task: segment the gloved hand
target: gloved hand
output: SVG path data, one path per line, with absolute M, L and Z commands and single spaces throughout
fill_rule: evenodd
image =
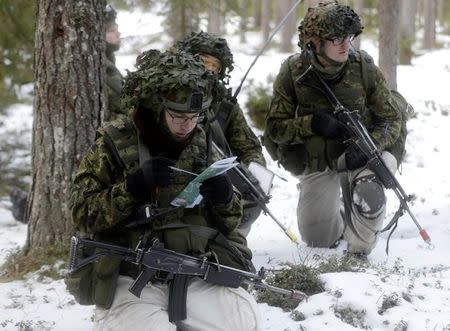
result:
M 233 187 L 230 178 L 226 174 L 222 174 L 208 179 L 204 181 L 200 187 L 200 193 L 204 199 L 214 204 L 221 203 L 225 204 L 231 201 L 233 194 Z
M 344 135 L 346 131 L 344 124 L 337 119 L 333 114 L 319 111 L 314 113 L 312 119 L 311 124 L 311 128 L 314 133 L 320 136 L 327 138 L 332 138 L 330 139 L 338 138 Z
M 128 191 L 136 198 L 147 198 L 154 189 L 158 186 L 165 187 L 170 183 L 173 171 L 169 166 L 174 166 L 176 161 L 162 157 L 155 157 L 148 160 L 136 171 L 128 175 L 126 186 Z
M 345 152 L 345 158 L 346 166 L 347 170 L 354 170 L 362 167 L 366 165 L 368 160 L 366 156 L 361 152 L 353 145 L 349 145 L 351 146 L 348 146 Z

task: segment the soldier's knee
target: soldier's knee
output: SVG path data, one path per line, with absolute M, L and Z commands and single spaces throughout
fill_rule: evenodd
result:
M 378 217 L 383 211 L 386 203 L 386 198 L 383 187 L 382 185 L 374 174 L 370 174 L 356 179 L 355 180 L 352 186 L 352 201 L 355 208 L 358 213 L 363 217 L 369 219 L 374 219 Z

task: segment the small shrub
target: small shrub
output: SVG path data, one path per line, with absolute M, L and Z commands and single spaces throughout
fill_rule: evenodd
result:
M 394 331 L 407 331 L 408 327 L 408 323 L 406 321 L 402 320 L 400 320 L 395 326 L 393 330 Z
M 319 272 L 314 268 L 303 265 L 296 265 L 294 266 L 289 266 L 282 270 L 268 274 L 266 281 L 268 284 L 286 289 L 298 290 L 304 292 L 308 295 L 316 294 L 324 291 L 324 284 L 319 278 Z M 290 299 L 283 295 L 267 291 L 259 291 L 257 297 L 257 302 L 264 302 L 272 306 L 276 306 L 281 308 L 285 311 L 291 310 L 297 307 L 300 301 L 296 299 Z
M 400 298 L 398 294 L 396 293 L 390 293 L 392 294 L 383 296 L 383 298 L 381 306 L 379 310 L 378 309 L 378 314 L 382 315 L 384 312 L 393 307 L 398 306 L 400 302 Z
M 340 307 L 336 306 L 334 308 L 334 312 L 335 316 L 342 320 L 343 322 L 351 325 L 355 327 L 356 328 L 369 329 L 369 327 L 368 326 L 364 324 L 364 319 L 366 314 L 366 310 L 361 310 L 355 309 L 349 306 Z
M 250 83 L 250 91 L 248 94 L 248 99 L 245 105 L 248 115 L 252 121 L 253 125 L 257 128 L 261 130 L 265 129 L 265 119 L 267 114 L 269 110 L 271 99 L 272 89 L 270 85 L 264 85 L 260 83 L 256 86 L 254 84 L 252 80 Z
M 304 321 L 306 319 L 305 315 L 301 312 L 297 310 L 293 310 L 290 314 L 290 318 L 297 322 L 300 321 Z
M 318 267 L 318 271 L 321 273 L 350 272 L 365 271 L 365 269 L 368 265 L 367 261 L 360 259 L 350 254 L 348 254 L 342 257 L 333 256 L 322 262 L 320 264 Z

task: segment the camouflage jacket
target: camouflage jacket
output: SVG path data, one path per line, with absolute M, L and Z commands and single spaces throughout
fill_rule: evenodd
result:
M 220 91 L 215 96 L 208 118 L 211 123 L 209 124 L 215 141 L 223 151 L 228 150 L 228 145 L 232 154 L 238 157 L 238 161 L 247 165 L 252 161 L 265 166 L 266 162 L 262 153 L 262 148 L 260 142 L 249 126 L 238 103 L 232 100 L 231 92 L 221 83 L 219 86 Z M 226 143 L 222 142 L 221 134 L 216 132 L 218 124 L 222 129 Z
M 115 58 L 113 52 L 108 52 L 106 55 L 105 71 L 106 75 L 107 97 L 107 109 L 104 120 L 109 121 L 116 119 L 121 116 L 127 116 L 126 112 L 120 107 L 120 97 L 123 85 L 123 79 L 122 75 L 115 65 Z
M 150 230 L 159 235 L 155 229 L 174 223 L 189 223 L 191 219 L 195 222 L 202 218 L 204 224 L 197 224 L 214 228 L 218 230 L 225 235 L 230 235 L 239 224 L 242 214 L 242 210 L 239 193 L 234 194 L 232 201 L 228 204 L 211 205 L 203 203 L 198 207 L 187 209 L 182 208 L 174 209 L 170 205 L 170 201 L 192 180 L 192 176 L 181 172 L 176 172 L 169 187 L 161 188 L 160 192 L 152 194 L 151 204 L 156 207 L 158 212 L 168 213 L 158 217 L 147 226 L 140 227 L 136 230 L 127 230 L 124 226 L 140 217 L 139 212 L 142 205 L 149 201 L 138 201 L 126 190 L 126 176 L 139 168 L 138 136 L 135 128 L 131 121 L 125 118 L 108 123 L 106 127 L 98 130 L 98 138 L 93 146 L 84 157 L 74 177 L 71 196 L 71 207 L 73 220 L 77 229 L 87 233 L 120 233 L 121 238 L 129 238 L 127 244 L 131 247 L 136 244 L 136 239 L 138 235 Z M 182 152 L 175 166 L 182 169 L 196 173 L 201 172 L 206 166 L 205 160 L 206 152 L 206 137 L 204 132 L 198 128 L 191 142 Z M 163 242 L 168 238 L 160 237 Z
M 307 153 L 306 160 L 307 172 L 322 171 L 328 166 L 332 169 L 336 168 L 337 158 L 346 150 L 343 142 L 339 140 L 328 139 L 315 135 L 311 129 L 312 114 L 318 111 L 333 112 L 332 106 L 320 90 L 321 86 L 312 75 L 302 78 L 302 82 L 296 82 L 310 64 L 305 53 L 293 55 L 283 62 L 279 73 L 274 83 L 273 96 L 269 113 L 266 120 L 266 127 L 267 133 L 274 142 L 280 145 L 294 145 L 303 144 Z M 338 79 L 328 83 L 333 92 L 341 103 L 350 110 L 359 110 L 363 123 L 375 139 L 380 149 L 384 150 L 390 147 L 396 140 L 400 132 L 401 118 L 393 103 L 392 96 L 381 72 L 375 65 L 372 58 L 365 52 L 351 53 Z M 374 66 L 375 78 L 374 88 L 370 91 L 365 91 L 362 80 L 360 61 L 366 61 L 367 65 Z

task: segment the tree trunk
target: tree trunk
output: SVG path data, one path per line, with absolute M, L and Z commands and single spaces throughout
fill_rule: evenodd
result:
M 379 39 L 379 65 L 386 78 L 388 85 L 391 89 L 397 89 L 396 74 L 396 70 L 398 61 L 399 45 L 400 13 L 400 2 L 397 0 L 384 0 L 379 2 L 378 7 L 380 32 Z
M 353 9 L 360 17 L 362 21 L 364 9 L 364 1 L 362 0 L 354 0 L 354 5 Z M 358 36 L 352 43 L 353 46 L 355 50 L 359 50 L 360 49 L 361 41 L 361 36 Z
M 253 17 L 253 21 L 254 19 L 253 26 L 254 28 L 259 29 L 261 28 L 261 0 L 254 0 L 252 1 Z
M 211 33 L 219 35 L 221 32 L 221 0 L 210 0 L 209 2 L 208 19 L 208 27 L 207 29 L 209 33 Z
M 262 38 L 262 44 L 263 46 L 268 39 L 270 34 L 270 30 L 271 10 L 271 0 L 262 0 L 261 11 L 261 18 Z
M 297 18 L 294 10 L 287 19 L 284 24 L 281 30 L 281 38 L 280 51 L 288 53 L 292 51 L 293 47 L 292 43 L 292 39 L 295 33 L 296 29 L 296 22 Z M 288 13 L 293 6 L 296 0 L 283 0 L 283 17 Z
M 246 34 L 248 27 L 248 23 L 247 10 L 248 0 L 241 0 L 240 2 L 239 0 L 240 18 L 240 27 L 239 32 L 240 40 L 241 44 L 246 42 Z
M 424 32 L 423 47 L 426 49 L 430 49 L 435 48 L 436 44 L 435 23 L 436 16 L 435 9 L 435 0 L 424 0 Z
M 54 244 L 65 243 L 73 231 L 68 203 L 69 199 L 71 178 L 82 157 L 94 141 L 96 128 L 100 125 L 101 111 L 105 104 L 103 77 L 104 32 L 103 12 L 106 5 L 105 1 L 39 0 L 36 5 L 35 60 L 34 64 L 35 78 L 33 111 L 32 168 L 32 183 L 28 203 L 28 232 L 25 250 L 29 251 L 36 248 L 44 248 Z
M 410 65 L 413 55 L 412 46 L 415 40 L 415 35 L 416 31 L 415 27 L 415 23 L 417 4 L 417 0 L 401 0 L 401 19 L 400 40 L 400 44 L 399 63 L 405 65 Z

